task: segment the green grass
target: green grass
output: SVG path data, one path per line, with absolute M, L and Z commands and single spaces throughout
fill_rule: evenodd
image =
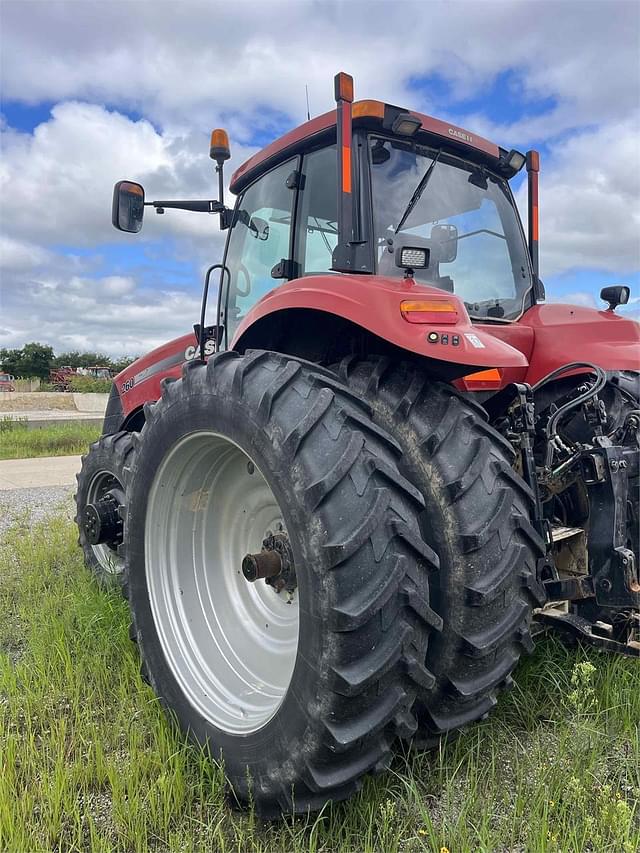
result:
M 580 851 L 635 853 L 640 847 L 638 803 L 640 796 L 640 665 L 634 660 L 565 648 L 553 639 L 543 641 L 518 672 L 516 688 L 503 698 L 495 714 L 436 752 L 399 756 L 390 772 L 365 782 L 362 792 L 346 804 L 328 808 L 320 815 L 270 825 L 230 809 L 224 799 L 223 773 L 173 731 L 149 689 L 139 677 L 135 651 L 128 638 L 127 609 L 118 594 L 98 590 L 83 567 L 72 525 L 63 520 L 29 529 L 26 523 L 11 531 L 0 554 L 0 850 L 10 853 L 41 851 L 262 851 L 359 851 L 512 851 Z
M 73 455 L 85 452 L 90 444 L 98 438 L 101 432 L 100 424 L 91 425 L 74 422 L 53 425 L 28 431 L 26 421 L 13 421 L 6 418 L 0 421 L 0 460 L 50 456 Z

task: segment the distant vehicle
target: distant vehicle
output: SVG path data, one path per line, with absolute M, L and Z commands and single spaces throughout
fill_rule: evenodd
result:
M 105 366 L 73 367 L 68 365 L 50 369 L 50 382 L 56 391 L 66 392 L 71 390 L 70 381 L 77 376 L 101 379 L 111 380 L 112 376 L 111 370 Z
M 15 377 L 8 373 L 0 373 L 0 392 L 15 392 Z
M 111 380 L 112 376 L 112 372 L 108 367 L 102 366 L 91 366 L 77 371 L 81 375 L 89 376 L 93 378 Z
M 70 378 L 76 375 L 76 369 L 70 366 L 61 366 L 61 367 L 50 369 L 49 377 L 49 381 L 56 391 L 70 391 Z

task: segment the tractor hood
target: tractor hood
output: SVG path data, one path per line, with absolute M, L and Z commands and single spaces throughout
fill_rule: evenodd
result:
M 533 332 L 533 346 L 526 381 L 533 384 L 560 365 L 575 361 L 586 361 L 597 365 L 608 371 L 619 371 L 623 370 L 640 371 L 640 324 L 611 310 L 600 310 L 565 304 L 535 305 L 525 313 L 517 325 L 531 328 Z

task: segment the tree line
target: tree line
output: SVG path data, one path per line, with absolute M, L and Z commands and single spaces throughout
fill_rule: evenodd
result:
M 48 382 L 50 370 L 63 366 L 80 367 L 101 366 L 110 368 L 114 375 L 122 370 L 134 361 L 136 357 L 123 357 L 119 359 L 113 359 L 101 353 L 72 351 L 55 355 L 52 347 L 35 342 L 25 344 L 22 348 L 16 349 L 0 348 L 0 367 L 2 371 L 13 375 L 17 378 L 39 378 Z

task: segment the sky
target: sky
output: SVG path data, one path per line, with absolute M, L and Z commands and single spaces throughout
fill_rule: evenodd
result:
M 33 339 L 53 346 L 56 351 L 93 350 L 115 357 L 140 354 L 189 330 L 198 317 L 203 270 L 221 260 L 223 244 L 217 217 L 183 212 L 147 217 L 141 235 L 120 234 L 110 225 L 113 182 L 127 177 L 144 183 L 149 198 L 217 197 L 217 182 L 208 153 L 209 133 L 216 126 L 229 130 L 232 154 L 226 177 L 256 150 L 306 119 L 305 84 L 313 115 L 333 108 L 333 76 L 340 69 L 354 75 L 356 98 L 375 98 L 452 121 L 505 147 L 540 150 L 541 272 L 549 300 L 600 307 L 599 290 L 607 284 L 631 284 L 633 302 L 621 312 L 640 318 L 640 4 L 634 0 L 545 0 L 452 2 L 448 0 L 312 0 L 233 0 L 154 0 L 0 0 L 0 347 L 18 347 Z M 524 216 L 527 200 L 521 175 L 513 188 Z

